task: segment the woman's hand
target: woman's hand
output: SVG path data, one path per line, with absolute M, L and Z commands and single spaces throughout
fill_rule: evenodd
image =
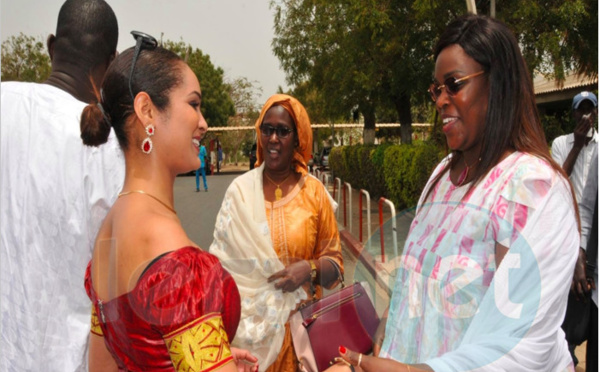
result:
M 574 135 L 574 142 L 573 147 L 582 148 L 586 143 L 587 137 L 588 131 L 589 133 L 590 128 L 593 128 L 593 119 L 591 115 L 583 115 L 579 117 L 573 133 Z
M 240 349 L 231 346 L 231 352 L 238 371 L 239 372 L 258 372 L 258 359 L 251 354 L 248 350 Z
M 276 289 L 280 289 L 284 292 L 293 292 L 304 283 L 310 280 L 311 266 L 309 262 L 304 260 L 293 263 L 282 270 L 272 275 L 268 278 L 268 282 L 276 281 L 274 285 Z
M 379 356 L 385 335 L 385 330 L 388 316 L 389 306 L 384 312 L 380 320 L 380 322 L 373 337 L 373 356 Z
M 374 335 L 373 340 L 373 356 L 379 356 L 385 335 L 385 324 L 387 319 L 386 318 L 382 318 Z
M 427 364 L 410 365 L 398 362 L 391 359 L 386 359 L 362 354 L 348 349 L 341 345 L 339 348 L 340 357 L 352 366 L 356 372 L 363 372 L 361 371 L 370 372 L 391 371 L 398 372 L 414 372 L 433 371 Z

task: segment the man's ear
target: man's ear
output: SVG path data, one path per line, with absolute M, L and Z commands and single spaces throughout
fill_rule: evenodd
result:
M 150 97 L 147 93 L 142 91 L 138 93 L 135 97 L 134 102 L 134 110 L 137 116 L 140 121 L 144 126 L 153 122 L 155 118 L 156 110 L 154 105 Z
M 51 62 L 53 60 L 54 48 L 55 43 L 56 39 L 55 35 L 51 34 L 47 36 L 46 44 L 50 58 Z

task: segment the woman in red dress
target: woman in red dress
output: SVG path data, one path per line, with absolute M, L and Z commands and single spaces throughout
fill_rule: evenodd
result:
M 118 56 L 108 69 L 98 96 L 99 104 L 90 104 L 84 109 L 81 120 L 82 139 L 86 145 L 97 146 L 111 139 L 113 129 L 123 151 L 126 165 L 126 175 L 122 191 L 103 223 L 97 236 L 93 257 L 86 271 L 85 286 L 92 303 L 92 332 L 90 344 L 90 371 L 257 371 L 256 359 L 247 352 L 229 347 L 240 318 L 240 297 L 234 281 L 214 256 L 202 250 L 187 237 L 173 207 L 173 188 L 175 176 L 199 168 L 199 144 L 208 127 L 200 110 L 202 95 L 198 80 L 190 68 L 175 54 L 157 45 L 156 39 L 142 33 L 132 32 L 137 44 Z

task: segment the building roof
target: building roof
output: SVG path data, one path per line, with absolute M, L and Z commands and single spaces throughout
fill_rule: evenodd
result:
M 534 79 L 534 91 L 536 95 L 538 95 L 550 93 L 578 88 L 588 87 L 591 85 L 598 85 L 598 77 L 592 78 L 585 76 L 578 76 L 574 74 L 567 75 L 564 82 L 561 87 L 555 79 L 550 80 L 541 75 L 536 76 Z
M 578 76 L 573 73 L 567 75 L 562 85 L 558 84 L 554 79 L 550 80 L 538 74 L 534 79 L 534 89 L 537 105 L 545 107 L 560 107 L 569 108 L 572 98 L 578 93 L 585 90 L 597 91 L 598 87 L 598 77 L 591 78 L 586 76 Z

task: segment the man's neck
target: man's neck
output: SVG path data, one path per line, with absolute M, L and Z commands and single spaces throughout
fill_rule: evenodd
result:
M 88 103 L 92 102 L 96 100 L 93 91 L 91 84 L 89 82 L 89 76 L 79 76 L 58 71 L 53 71 L 48 79 L 44 83 L 60 89 L 70 94 L 75 98 L 80 101 Z

